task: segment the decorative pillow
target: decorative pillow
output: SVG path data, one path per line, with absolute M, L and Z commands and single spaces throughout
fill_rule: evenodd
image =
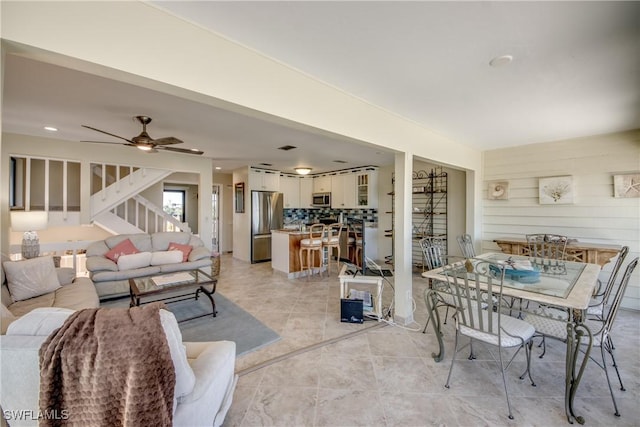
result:
M 187 395 L 192 392 L 195 385 L 195 375 L 188 361 L 185 347 L 182 342 L 182 336 L 177 321 L 172 313 L 162 308 L 159 312 L 162 325 L 166 336 L 175 370 L 176 382 L 174 392 L 174 397 L 179 398 Z
M 5 334 L 10 335 L 48 336 L 55 330 L 61 327 L 69 316 L 74 313 L 74 310 L 63 308 L 47 307 L 45 308 L 37 308 L 22 316 L 10 324 Z
M 104 256 L 109 259 L 117 263 L 120 256 L 125 255 L 135 254 L 140 252 L 133 244 L 130 239 L 126 239 L 117 245 L 107 252 Z
M 152 252 L 141 252 L 133 254 L 125 255 L 121 255 L 118 259 L 117 263 L 120 271 L 125 270 L 130 270 L 149 266 L 151 264 Z
M 58 278 L 52 256 L 44 256 L 20 261 L 5 261 L 3 265 L 7 279 L 9 291 L 14 302 L 31 298 L 55 291 L 61 287 Z
M 71 284 L 75 278 L 75 272 L 73 268 L 56 268 L 56 271 L 60 285 L 64 286 L 65 285 Z
M 193 248 L 192 246 L 173 242 L 169 244 L 168 251 L 181 251 L 182 253 L 182 262 L 186 262 Z
M 157 251 L 152 253 L 151 261 L 151 265 L 164 265 L 168 264 L 181 263 L 183 259 L 183 254 L 179 251 Z

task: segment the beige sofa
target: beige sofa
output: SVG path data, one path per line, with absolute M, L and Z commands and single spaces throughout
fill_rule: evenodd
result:
M 212 264 L 211 252 L 204 244 L 200 238 L 189 233 L 177 232 L 159 232 L 148 234 L 144 233 L 115 235 L 102 241 L 95 242 L 87 248 L 86 257 L 86 266 L 100 299 L 103 300 L 128 295 L 129 291 L 128 279 L 158 274 L 204 268 L 211 268 Z M 142 254 L 149 254 L 149 262 L 142 260 L 143 265 L 137 260 L 133 263 L 122 263 L 120 258 L 117 263 L 105 256 L 111 249 L 128 239 L 140 253 L 140 257 L 144 258 Z M 163 263 L 163 259 L 169 259 L 165 256 L 171 243 L 190 246 L 191 250 L 186 261 L 178 262 Z M 159 262 L 153 262 L 156 258 Z
M 56 268 L 55 271 L 60 287 L 53 291 L 31 298 L 15 301 L 9 290 L 4 270 L 0 262 L 0 280 L 2 284 L 0 296 L 2 305 L 1 306 L 0 333 L 3 335 L 11 322 L 37 308 L 49 307 L 76 310 L 99 307 L 99 299 L 95 288 L 91 280 L 85 277 L 76 277 L 73 268 Z

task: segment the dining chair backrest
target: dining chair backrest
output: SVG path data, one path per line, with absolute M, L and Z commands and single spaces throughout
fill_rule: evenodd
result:
M 425 267 L 429 270 L 441 267 L 445 264 L 446 248 L 446 240 L 440 238 L 430 237 L 427 237 L 420 239 L 419 244 L 420 245 L 425 263 Z
M 601 301 L 605 304 L 607 304 L 610 297 L 612 291 L 615 285 L 615 281 L 622 265 L 627 255 L 629 250 L 629 246 L 624 246 L 619 253 L 611 274 L 607 282 L 606 286 L 602 295 L 602 299 Z
M 488 314 L 496 312 L 500 314 L 504 276 L 504 269 L 502 265 L 492 263 L 482 259 L 472 258 L 470 263 L 460 262 L 443 266 L 443 273 L 447 278 L 456 309 L 456 320 L 457 324 L 485 333 L 494 335 L 497 340 L 494 345 L 500 345 L 501 337 L 501 315 L 493 316 Z M 486 284 L 486 288 L 482 287 L 476 284 Z
M 568 238 L 565 236 L 553 234 L 527 234 L 526 237 L 530 257 L 555 260 L 564 260 Z
M 469 234 L 463 234 L 456 237 L 458 243 L 464 257 L 467 258 L 472 258 L 476 256 L 475 250 L 473 244 L 473 240 Z
M 325 226 L 322 224 L 314 224 L 309 227 L 309 238 L 312 242 L 312 243 L 317 245 L 319 241 L 320 246 L 321 245 L 323 236 L 324 236 L 325 230 Z
M 637 257 L 630 262 L 627 266 L 624 274 L 617 289 L 613 299 L 610 304 L 604 322 L 603 328 L 601 329 L 607 333 L 611 332 L 617 313 L 631 276 L 638 263 L 639 258 Z

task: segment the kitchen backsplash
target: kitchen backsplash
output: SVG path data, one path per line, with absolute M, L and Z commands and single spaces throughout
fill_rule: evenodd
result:
M 321 208 L 317 208 L 313 209 L 284 209 L 284 224 L 300 222 L 308 224 L 317 222 L 322 218 L 333 217 L 337 221 L 342 213 L 345 221 L 350 222 L 356 220 L 360 220 L 364 219 L 366 223 L 370 225 L 378 222 L 378 213 L 377 209 L 343 209 Z

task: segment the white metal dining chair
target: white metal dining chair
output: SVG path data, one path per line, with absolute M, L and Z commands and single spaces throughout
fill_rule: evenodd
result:
M 598 320 L 603 320 L 603 314 L 616 282 L 615 281 L 622 265 L 629 251 L 629 246 L 624 246 L 619 253 L 609 278 L 604 289 L 598 288 L 587 310 L 587 315 Z
M 525 321 L 511 317 L 501 311 L 510 309 L 501 303 L 502 298 L 504 275 L 504 267 L 481 259 L 473 259 L 472 264 L 472 272 L 468 272 L 468 266 L 463 263 L 457 263 L 444 266 L 443 272 L 448 279 L 453 294 L 456 310 L 453 316 L 456 328 L 455 347 L 449 373 L 445 387 L 450 388 L 451 377 L 457 353 L 467 345 L 460 347 L 460 336 L 467 336 L 470 340 L 470 346 L 476 341 L 497 348 L 497 357 L 489 351 L 494 360 L 499 364 L 508 408 L 508 418 L 513 419 L 506 377 L 507 370 L 521 349 L 525 348 L 527 368 L 527 373 L 533 387 L 535 384 L 531 375 L 531 352 L 532 338 L 535 332 L 535 328 Z M 505 363 L 503 356 L 504 349 L 516 349 L 510 359 Z M 480 283 L 486 284 L 486 290 L 480 290 Z M 520 379 L 525 378 L 523 373 Z
M 446 241 L 440 238 L 426 237 L 419 240 L 419 245 L 423 255 L 423 260 L 425 268 L 430 270 L 444 266 L 447 262 L 448 257 L 445 254 Z M 439 290 L 444 291 L 436 293 L 437 301 L 435 308 L 442 307 L 446 307 L 444 322 L 446 324 L 449 312 L 449 308 L 455 307 L 453 299 L 449 290 L 448 284 L 444 282 L 431 281 L 429 288 L 425 289 L 424 298 L 428 308 L 429 304 L 426 300 L 430 289 Z M 422 333 L 426 333 L 427 328 L 430 320 L 428 318 Z
M 475 250 L 471 236 L 468 234 L 463 234 L 456 237 L 456 239 L 464 257 L 467 258 L 472 258 L 476 256 Z
M 568 241 L 568 236 L 553 234 L 526 234 L 528 249 L 528 253 L 529 257 L 533 258 L 533 263 L 539 265 L 546 273 L 555 274 L 561 274 L 566 273 L 564 262 L 566 258 L 566 248 Z
M 631 276 L 638 263 L 638 258 L 635 258 L 626 268 L 625 272 L 617 288 L 612 301 L 605 309 L 606 313 L 602 321 L 588 319 L 585 323 L 593 339 L 592 344 L 593 348 L 600 348 L 601 359 L 597 360 L 590 352 L 588 356 L 597 366 L 604 370 L 612 400 L 616 416 L 620 416 L 610 380 L 605 353 L 609 354 L 620 384 L 620 390 L 625 390 L 614 354 L 614 348 L 611 336 L 615 319 Z M 528 315 L 526 320 L 535 327 L 537 333 L 549 338 L 554 338 L 566 342 L 567 336 L 566 320 L 549 317 L 553 308 L 549 307 L 542 307 L 537 315 Z

